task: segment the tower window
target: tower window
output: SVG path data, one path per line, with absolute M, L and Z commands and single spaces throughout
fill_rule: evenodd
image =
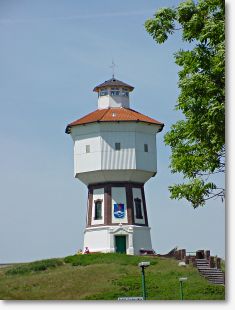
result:
M 144 144 L 144 152 L 148 152 L 148 144 Z
M 115 150 L 120 150 L 121 148 L 121 144 L 119 143 L 115 143 Z
M 86 145 L 86 153 L 90 153 L 90 145 Z
M 125 97 L 128 97 L 129 95 L 129 93 L 125 91 L 122 91 L 121 95 Z
M 95 213 L 94 218 L 95 220 L 99 220 L 102 219 L 102 200 L 98 199 L 100 200 L 96 200 L 95 203 Z
M 122 88 L 122 92 L 121 95 L 125 97 L 128 97 L 129 95 L 129 91 L 128 90 L 124 88 L 123 90 Z
M 119 88 L 112 88 L 111 91 L 111 96 L 119 96 L 120 95 L 120 91 Z
M 108 95 L 108 90 L 101 90 L 99 93 L 100 96 L 104 96 Z
M 137 219 L 143 219 L 143 217 L 141 205 L 141 199 L 138 198 L 134 199 L 135 205 L 136 220 Z

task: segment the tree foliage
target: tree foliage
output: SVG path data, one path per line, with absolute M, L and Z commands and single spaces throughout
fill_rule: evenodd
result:
M 157 43 L 163 43 L 177 30 L 181 31 L 183 41 L 191 43 L 192 49 L 188 50 L 180 50 L 174 54 L 176 64 L 180 66 L 178 87 L 179 85 L 180 92 L 176 109 L 183 111 L 185 118 L 175 123 L 164 137 L 165 143 L 171 147 L 171 161 L 170 166 L 173 173 L 181 172 L 184 177 L 184 183 L 170 186 L 171 198 L 176 199 L 186 198 L 194 208 L 204 205 L 206 200 L 216 197 L 224 198 L 225 190 L 213 182 L 213 175 L 225 172 L 225 3 L 221 0 L 201 0 L 197 2 L 187 0 L 182 2 L 175 8 L 162 8 L 157 11 L 152 19 L 146 21 L 145 28 Z

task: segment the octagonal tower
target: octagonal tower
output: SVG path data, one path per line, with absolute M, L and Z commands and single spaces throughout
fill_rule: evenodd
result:
M 152 177 L 156 175 L 157 170 L 156 147 L 156 134 L 162 130 L 164 124 L 154 119 L 144 115 L 130 108 L 129 93 L 135 88 L 127 84 L 114 78 L 95 87 L 94 91 L 98 93 L 98 109 L 83 117 L 69 124 L 66 128 L 66 133 L 70 134 L 74 142 L 74 176 L 88 186 L 87 219 L 84 235 L 84 247 L 88 247 L 91 252 L 120 252 L 130 254 L 139 254 L 140 249 L 152 249 L 144 189 L 144 184 Z

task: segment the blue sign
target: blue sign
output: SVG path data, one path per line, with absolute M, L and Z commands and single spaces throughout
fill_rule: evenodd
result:
M 120 219 L 125 217 L 125 211 L 124 204 L 122 203 L 118 203 L 114 204 L 114 216 L 115 218 L 119 218 Z

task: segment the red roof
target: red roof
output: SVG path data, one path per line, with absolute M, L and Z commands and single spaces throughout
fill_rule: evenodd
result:
M 70 129 L 74 126 L 97 122 L 142 122 L 151 124 L 160 125 L 161 126 L 160 131 L 161 131 L 164 125 L 164 124 L 154 119 L 144 115 L 134 110 L 121 107 L 123 108 L 116 108 L 100 109 L 90 113 L 83 117 L 67 125 L 66 129 L 66 133 L 70 133 Z

